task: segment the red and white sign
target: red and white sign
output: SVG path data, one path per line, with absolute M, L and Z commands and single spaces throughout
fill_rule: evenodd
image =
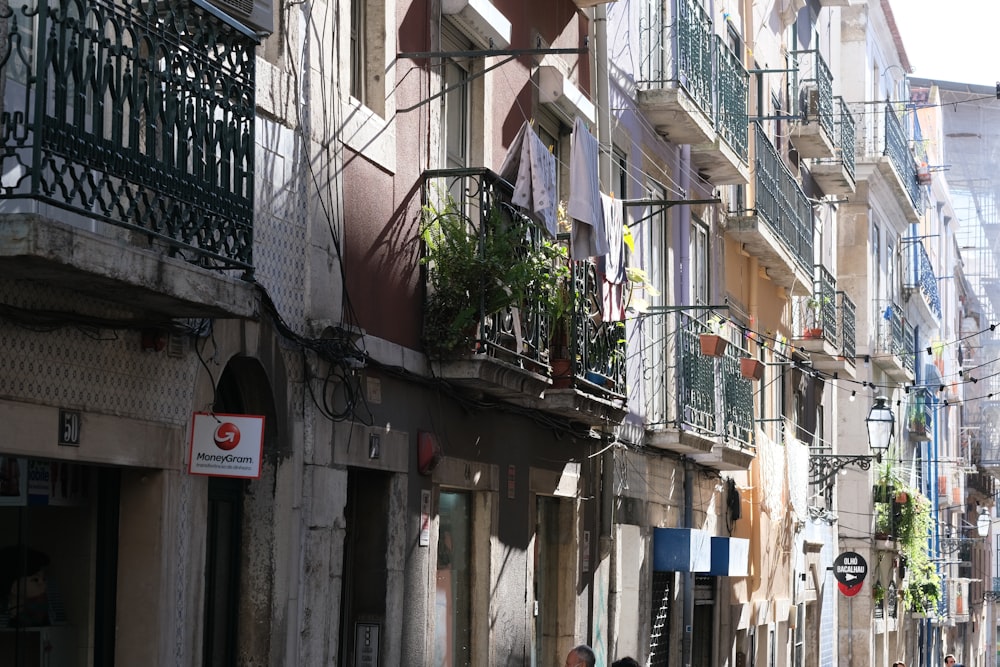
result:
M 194 413 L 192 423 L 190 445 L 189 473 L 222 477 L 259 478 L 262 458 L 264 427 L 264 416 L 202 413 Z

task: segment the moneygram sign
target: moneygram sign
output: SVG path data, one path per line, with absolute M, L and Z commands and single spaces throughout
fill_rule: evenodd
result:
M 200 413 L 194 413 L 192 423 L 190 445 L 189 474 L 244 478 L 259 478 L 262 459 L 264 416 Z

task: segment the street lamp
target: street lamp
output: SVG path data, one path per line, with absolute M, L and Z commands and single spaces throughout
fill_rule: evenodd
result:
M 875 452 L 874 456 L 864 455 L 811 454 L 809 458 L 809 484 L 826 484 L 827 489 L 832 488 L 836 475 L 848 465 L 854 464 L 863 470 L 869 470 L 873 459 L 881 463 L 883 453 L 889 449 L 894 433 L 894 417 L 886 396 L 875 397 L 875 402 L 866 419 L 870 449 Z
M 884 396 L 877 396 L 866 419 L 869 438 L 869 446 L 875 453 L 876 461 L 881 462 L 882 453 L 888 450 L 894 434 L 894 416 L 891 408 L 887 405 L 888 399 Z
M 988 509 L 982 506 L 979 510 L 979 514 L 976 525 L 977 529 L 977 533 L 979 537 L 985 537 L 988 535 L 991 522 Z

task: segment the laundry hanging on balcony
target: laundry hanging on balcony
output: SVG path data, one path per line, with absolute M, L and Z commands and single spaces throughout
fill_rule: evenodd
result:
M 585 259 L 591 257 L 600 257 L 608 254 L 607 235 L 605 230 L 598 171 L 599 157 L 599 142 L 589 131 L 581 118 L 577 117 L 574 126 L 571 145 L 570 168 L 570 189 L 567 212 L 572 221 L 570 255 L 572 259 Z
M 506 180 L 515 182 L 512 203 L 530 211 L 538 222 L 553 236 L 557 234 L 556 201 L 556 164 L 554 156 L 531 128 L 526 120 L 516 135 L 500 168 L 499 175 Z
M 598 260 L 598 267 L 602 280 L 602 317 L 604 321 L 619 322 L 625 320 L 625 282 L 626 278 L 625 265 L 623 208 L 621 200 L 601 193 L 604 226 L 609 252 Z

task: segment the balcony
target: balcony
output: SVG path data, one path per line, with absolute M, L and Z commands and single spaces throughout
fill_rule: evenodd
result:
M 903 288 L 913 295 L 919 294 L 920 298 L 916 302 L 921 305 L 927 319 L 940 323 L 942 317 L 941 300 L 937 278 L 923 242 L 919 241 L 911 241 L 911 247 L 907 249 L 907 281 Z
M 920 387 L 911 391 L 909 397 L 909 403 L 906 414 L 906 431 L 912 441 L 925 442 L 931 440 L 933 431 L 932 408 L 928 389 Z
M 691 159 L 696 170 L 705 178 L 714 184 L 749 183 L 747 160 L 748 114 L 747 108 L 749 76 L 740 58 L 713 31 L 711 17 L 698 0 L 678 0 L 675 5 L 677 15 L 670 17 L 664 12 L 654 12 L 647 19 L 642 34 L 642 61 L 637 101 L 640 108 L 658 132 L 674 143 L 691 145 Z
M 791 123 L 791 141 L 802 158 L 831 158 L 835 156 L 833 77 L 828 66 L 818 50 L 792 51 L 798 65 L 795 73 L 798 95 L 798 118 Z
M 856 130 L 854 118 L 842 98 L 837 96 L 833 129 L 834 154 L 831 158 L 814 159 L 809 165 L 809 172 L 823 192 L 828 195 L 851 195 L 856 191 L 855 170 Z
M 1000 401 L 996 400 L 981 400 L 982 420 L 980 424 L 980 457 L 979 464 L 983 469 L 995 473 L 1000 470 Z
M 619 423 L 625 417 L 625 338 L 621 322 L 606 322 L 588 306 L 601 303 L 601 284 L 592 261 L 568 261 L 564 242 L 553 239 L 511 201 L 513 186 L 491 171 L 482 168 L 425 171 L 423 183 L 425 261 L 427 284 L 424 320 L 424 345 L 436 376 L 461 388 L 593 426 Z
M 706 323 L 683 312 L 665 308 L 645 315 L 641 323 L 643 331 L 676 331 L 676 336 L 668 335 L 655 344 L 665 346 L 664 355 L 675 362 L 666 364 L 666 385 L 677 389 L 659 395 L 658 405 L 647 405 L 647 414 L 663 415 L 659 421 L 648 423 L 648 442 L 652 446 L 682 454 L 718 470 L 746 470 L 756 455 L 753 410 L 754 382 L 741 374 L 740 359 L 748 355 L 732 340 L 739 337 L 734 332 L 721 356 L 703 355 L 700 343 L 700 335 L 711 331 Z
M 866 121 L 860 125 L 862 136 L 858 146 L 857 175 L 858 181 L 865 181 L 877 173 L 886 182 L 892 192 L 907 223 L 917 223 L 924 206 L 922 194 L 917 179 L 916 159 L 909 147 L 907 135 L 892 105 L 887 104 L 881 114 L 860 104 L 851 111 Z
M 878 303 L 875 350 L 871 360 L 879 365 L 891 379 L 902 382 L 913 382 L 915 369 L 915 334 L 913 326 L 903 320 L 901 307 L 894 302 L 885 301 Z
M 823 266 L 818 264 L 815 268 L 815 288 L 811 295 L 793 297 L 792 339 L 795 346 L 810 352 L 812 367 L 817 370 L 854 377 L 855 371 L 855 344 L 856 318 L 854 302 L 843 292 L 837 291 L 835 277 Z
M 814 227 L 813 208 L 795 178 L 785 165 L 759 124 L 755 124 L 754 195 L 755 199 L 749 215 L 740 211 L 727 222 L 726 233 L 731 239 L 743 244 L 745 250 L 758 258 L 770 279 L 793 294 L 808 294 L 812 292 L 813 243 Z
M 257 299 L 251 284 L 254 206 L 255 37 L 190 3 L 115 3 L 99 0 L 86 4 L 88 20 L 83 22 L 66 7 L 40 0 L 36 12 L 13 11 L 3 20 L 8 33 L 0 53 L 2 148 L 0 152 L 0 274 L 32 278 L 169 317 L 253 316 Z

